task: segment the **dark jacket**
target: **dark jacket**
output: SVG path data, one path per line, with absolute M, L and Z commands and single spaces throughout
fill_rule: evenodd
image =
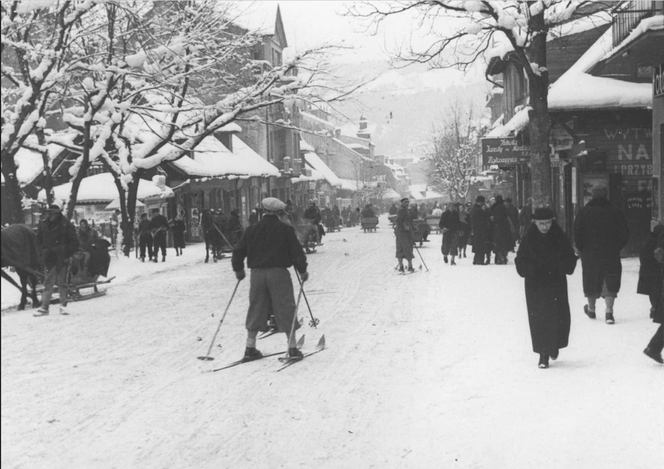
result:
M 80 244 L 82 245 L 94 239 L 98 238 L 98 234 L 94 229 L 89 226 L 86 228 L 79 226 L 77 231 L 77 235 L 79 239 Z
M 151 227 L 150 220 L 146 218 L 140 221 L 137 230 L 137 235 L 141 238 L 150 237 L 152 236 L 151 231 Z
M 376 216 L 374 210 L 370 207 L 366 208 L 364 208 L 361 212 L 362 219 L 363 218 L 373 218 Z
M 641 248 L 639 258 L 640 258 L 639 279 L 637 285 L 637 293 L 647 295 L 659 295 L 662 287 L 663 274 L 662 269 L 662 264 L 659 263 L 654 256 L 654 252 L 657 246 L 659 236 L 663 230 L 659 229 L 655 232 L 649 233 Z
M 247 268 L 258 268 L 281 267 L 287 268 L 294 265 L 300 273 L 306 272 L 307 268 L 306 256 L 297 236 L 295 229 L 290 225 L 283 222 L 275 215 L 266 214 L 260 222 L 247 228 L 239 242 L 234 248 L 232 256 L 232 266 L 234 271 L 244 270 L 244 259 L 247 258 Z
M 495 252 L 506 252 L 511 251 L 514 247 L 514 243 L 511 229 L 509 223 L 509 214 L 507 208 L 503 202 L 497 201 L 491 209 L 491 218 L 493 222 L 493 240 Z
M 150 221 L 150 227 L 154 237 L 165 237 L 169 226 L 168 221 L 164 215 L 156 214 Z
M 56 219 L 52 221 L 48 217 L 39 224 L 37 234 L 37 244 L 41 249 L 45 266 L 49 268 L 71 257 L 80 247 L 80 243 L 74 225 L 60 213 Z
M 186 226 L 183 220 L 179 219 L 172 219 L 169 223 L 173 235 L 174 247 L 177 248 L 185 248 L 185 238 L 184 234 L 186 230 Z
M 315 206 L 311 206 L 306 209 L 304 213 L 303 218 L 307 219 L 312 220 L 314 224 L 319 224 L 322 218 L 319 209 Z
M 456 232 L 461 231 L 462 228 L 460 219 L 459 212 L 452 210 L 451 211 L 445 210 L 441 216 L 439 223 L 439 227 L 442 229 L 446 229 L 450 231 Z
M 602 198 L 594 198 L 578 211 L 574 226 L 574 236 L 576 248 L 580 251 L 583 271 L 583 286 L 585 294 L 597 295 L 602 289 L 602 285 L 605 280 L 608 291 L 617 293 L 620 289 L 622 267 L 620 259 L 620 251 L 627 245 L 629 234 L 627 221 L 622 211 L 607 200 Z
M 525 292 L 532 343 L 534 352 L 550 354 L 568 345 L 570 325 L 570 310 L 568 298 L 566 275 L 572 275 L 576 266 L 577 258 L 568 237 L 555 221 L 547 234 L 543 234 L 532 223 L 522 238 L 515 260 L 515 264 L 518 274 L 525 279 Z
M 410 234 L 412 235 L 413 230 L 412 217 L 410 210 L 404 207 L 400 207 L 397 213 L 395 223 L 395 231 L 397 235 Z
M 490 238 L 488 231 L 489 214 L 479 205 L 474 203 L 470 216 L 472 232 L 472 240 L 473 252 L 477 252 L 477 250 L 484 251 L 485 249 L 485 241 Z
M 519 232 L 519 226 L 520 228 L 519 219 L 519 210 L 515 206 L 510 203 L 509 205 L 505 204 L 505 208 L 507 209 L 509 221 L 510 221 L 510 229 L 514 237 L 516 238 Z

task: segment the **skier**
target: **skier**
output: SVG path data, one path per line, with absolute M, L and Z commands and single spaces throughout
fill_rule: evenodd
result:
M 538 368 L 549 368 L 549 358 L 556 360 L 560 349 L 568 345 L 570 326 L 570 310 L 568 296 L 566 275 L 572 275 L 575 269 L 577 258 L 567 236 L 555 221 L 553 211 L 548 208 L 538 208 L 533 215 L 533 222 L 524 234 L 515 259 L 515 263 L 518 274 L 525 279 L 525 289 L 529 323 L 533 349 L 539 356 Z
M 295 317 L 295 302 L 291 278 L 288 268 L 294 265 L 301 277 L 301 282 L 306 282 L 308 277 L 306 256 L 298 239 L 294 227 L 279 220 L 279 212 L 286 210 L 286 204 L 277 198 L 269 197 L 262 201 L 264 212 L 261 221 L 247 228 L 233 251 L 232 260 L 232 267 L 239 282 L 246 277 L 243 260 L 247 257 L 247 265 L 251 270 L 249 307 L 246 320 L 247 338 L 244 360 L 253 360 L 262 358 L 261 352 L 256 349 L 256 338 L 259 331 L 268 332 L 268 319 L 270 315 L 274 316 L 277 329 L 287 334 L 289 358 L 301 358 L 302 354 L 297 348 L 294 334 L 289 336 L 292 326 L 297 330 L 300 326 Z
M 404 273 L 403 258 L 407 259 L 409 272 L 415 272 L 412 264 L 413 254 L 413 231 L 412 218 L 409 209 L 409 199 L 404 197 L 401 201 L 401 206 L 397 213 L 395 226 L 396 244 L 396 254 L 399 264 L 399 271 Z

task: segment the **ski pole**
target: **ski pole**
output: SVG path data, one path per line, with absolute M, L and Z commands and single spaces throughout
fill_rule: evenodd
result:
M 224 313 L 220 321 L 216 331 L 213 337 L 206 355 L 197 357 L 199 360 L 208 361 L 215 360 L 210 355 L 214 342 L 227 313 L 231 304 L 235 294 L 241 281 L 242 280 L 238 280 L 232 294 L 228 304 Z
M 309 326 L 312 327 L 317 328 L 317 326 L 320 322 L 319 319 L 318 319 L 314 317 L 306 296 L 306 294 L 303 289 L 303 283 L 299 275 L 298 270 L 294 269 L 302 290 L 301 290 L 311 317 L 311 321 L 309 322 Z
M 294 335 L 295 329 L 295 325 L 297 320 L 297 316 L 300 302 L 303 292 L 303 289 L 302 284 L 298 295 L 298 299 L 297 300 L 293 318 L 290 332 L 288 337 L 289 351 L 290 349 L 290 344 L 292 343 L 292 339 Z M 290 353 L 286 356 L 290 357 Z
M 422 262 L 425 267 L 426 271 L 428 272 L 429 270 L 418 248 L 416 247 L 418 246 L 414 246 L 414 247 L 418 253 L 419 256 Z

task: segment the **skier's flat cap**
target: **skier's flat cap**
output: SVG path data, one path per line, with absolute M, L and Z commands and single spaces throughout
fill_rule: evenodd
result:
M 269 197 L 262 200 L 262 205 L 265 210 L 272 211 L 286 210 L 286 204 L 277 198 Z

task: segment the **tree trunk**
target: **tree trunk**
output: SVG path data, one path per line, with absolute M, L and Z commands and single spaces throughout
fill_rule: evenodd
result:
M 23 198 L 23 192 L 16 177 L 16 168 L 14 164 L 12 169 L 3 165 L 2 170 L 5 180 L 5 193 L 8 206 L 2 208 L 9 213 L 9 224 L 22 224 L 25 222 L 23 214 L 22 200 Z M 13 156 L 10 161 L 13 163 Z
M 530 123 L 529 128 L 531 152 L 531 181 L 532 187 L 533 209 L 537 207 L 552 206 L 551 177 L 551 169 L 549 153 L 549 137 L 550 125 L 548 109 L 548 88 L 549 82 L 548 71 L 541 71 L 540 75 L 529 73 L 529 86 L 530 104 L 533 110 L 529 112 Z M 529 53 L 531 62 L 539 65 L 540 69 L 545 68 L 547 64 L 546 49 L 547 30 L 544 23 L 543 13 L 530 18 L 530 29 L 535 33 Z

